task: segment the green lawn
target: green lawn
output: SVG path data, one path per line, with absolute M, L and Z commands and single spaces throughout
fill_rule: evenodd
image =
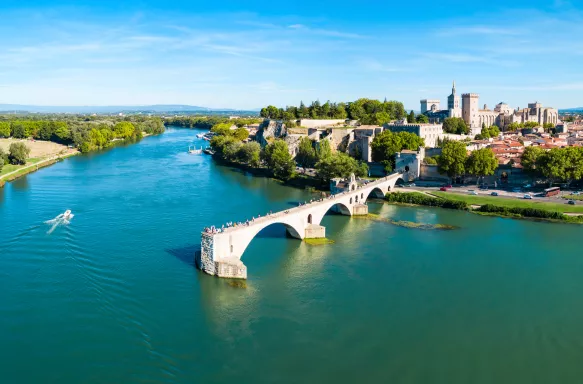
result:
M 0 172 L 0 177 L 6 174 L 10 173 L 26 166 L 28 166 L 39 162 L 45 159 L 43 158 L 28 158 L 27 161 L 26 165 L 19 165 L 5 164 Z
M 583 213 L 583 205 L 568 205 L 566 202 L 564 203 L 542 202 L 534 200 L 486 196 L 463 195 L 454 193 L 435 191 L 429 192 L 436 196 L 446 198 L 451 200 L 464 201 L 471 205 L 482 205 L 489 204 L 506 207 L 532 208 L 545 209 L 545 210 L 562 212 L 579 213 Z

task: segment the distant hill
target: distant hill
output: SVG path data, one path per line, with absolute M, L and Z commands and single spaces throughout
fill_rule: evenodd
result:
M 583 107 L 579 107 L 575 108 L 561 109 L 559 111 L 560 113 L 569 112 L 579 112 L 583 111 Z
M 139 112 L 146 113 L 169 113 L 174 112 L 178 113 L 197 112 L 245 112 L 232 109 L 215 109 L 198 106 L 184 105 L 154 105 L 132 106 L 41 106 L 29 105 L 7 104 L 0 104 L 0 112 L 20 112 L 43 113 L 77 113 L 88 114 L 93 113 L 100 114 L 123 113 L 135 113 Z

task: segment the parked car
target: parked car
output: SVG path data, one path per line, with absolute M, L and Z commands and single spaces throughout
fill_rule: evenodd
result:
M 472 190 L 471 192 L 470 190 L 470 195 L 478 195 L 478 193 L 477 192 Z
M 479 188 L 483 190 L 487 190 L 488 188 L 489 187 L 485 184 L 481 184 Z
M 450 184 L 446 185 L 445 184 L 444 188 L 452 188 L 452 185 Z
M 524 197 L 524 199 L 532 199 L 533 197 L 529 194 L 525 194 Z
M 570 200 L 569 199 L 568 204 L 573 205 L 575 205 L 576 204 L 574 200 Z
M 578 191 L 574 191 L 576 192 L 572 192 L 571 195 L 578 196 L 582 194 Z
M 516 187 L 512 189 L 512 192 L 517 192 L 515 193 L 521 192 L 521 189 Z
M 441 186 L 440 191 L 446 191 L 449 189 L 446 187 L 442 187 Z
M 491 193 L 491 196 L 498 196 L 498 192 L 495 192 L 495 191 Z

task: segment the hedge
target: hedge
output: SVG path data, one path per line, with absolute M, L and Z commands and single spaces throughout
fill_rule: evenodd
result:
M 440 198 L 429 197 L 419 193 L 394 192 L 386 194 L 386 200 L 390 202 L 404 203 L 411 204 L 428 206 L 462 210 L 468 210 L 469 207 L 467 203 L 463 201 L 457 201 Z
M 532 208 L 508 207 L 494 206 L 496 205 L 486 204 L 477 209 L 477 211 L 487 213 L 494 213 L 506 215 L 519 215 L 524 217 L 539 218 L 548 219 L 563 220 L 567 220 L 567 216 L 559 212 L 540 209 Z

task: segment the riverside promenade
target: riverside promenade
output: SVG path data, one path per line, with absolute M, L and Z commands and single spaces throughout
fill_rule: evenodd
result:
M 368 206 L 364 203 L 371 195 L 376 198 L 383 197 L 388 191 L 393 190 L 396 183 L 403 175 L 399 172 L 383 178 L 361 185 L 354 182 L 348 185 L 348 190 L 306 203 L 297 207 L 256 218 L 243 224 L 213 231 L 202 231 L 201 252 L 196 257 L 196 264 L 200 269 L 209 274 L 227 278 L 247 278 L 247 269 L 241 260 L 242 256 L 249 244 L 259 232 L 270 225 L 283 224 L 290 236 L 297 239 L 314 238 L 325 238 L 325 228 L 320 224 L 325 214 L 332 209 L 344 215 L 368 215 Z

